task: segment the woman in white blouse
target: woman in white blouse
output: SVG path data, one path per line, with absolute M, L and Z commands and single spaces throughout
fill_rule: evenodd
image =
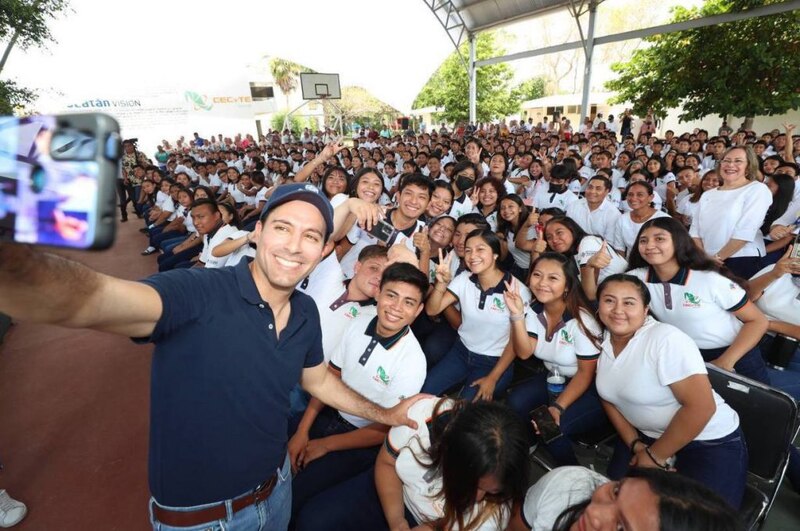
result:
M 751 278 L 760 268 L 761 257 L 766 254 L 764 241 L 760 229 L 772 201 L 772 194 L 766 185 L 758 181 L 758 159 L 749 146 L 731 148 L 726 151 L 717 169 L 722 185 L 703 194 L 690 228 L 690 233 L 696 244 L 719 263 L 723 263 L 737 275 L 743 278 Z
M 608 468 L 608 476 L 617 480 L 631 466 L 673 469 L 706 485 L 719 494 L 734 507 L 739 507 L 743 497 L 747 474 L 748 455 L 737 415 L 711 387 L 704 362 L 697 347 L 690 337 L 674 326 L 656 321 L 648 315 L 650 293 L 642 281 L 632 275 L 618 274 L 607 278 L 598 288 L 598 316 L 605 329 L 596 377 L 596 386 L 606 412 L 620 437 Z

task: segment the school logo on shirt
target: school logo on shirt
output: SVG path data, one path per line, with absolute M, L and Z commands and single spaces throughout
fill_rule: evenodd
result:
M 701 302 L 700 298 L 689 292 L 684 292 L 684 296 L 683 305 L 684 308 L 696 308 L 700 306 Z
M 357 317 L 358 317 L 359 313 L 358 308 L 354 306 L 351 306 L 345 315 L 346 319 L 353 319 Z
M 381 383 L 385 385 L 389 385 L 390 379 L 383 367 L 380 366 L 377 368 L 376 375 L 372 378 L 377 382 Z
M 559 339 L 559 343 L 562 344 L 572 344 L 574 343 L 574 339 L 565 328 L 560 330 Z
M 491 310 L 497 312 L 501 312 L 505 311 L 506 307 L 504 303 L 499 297 L 495 296 L 492 300 Z

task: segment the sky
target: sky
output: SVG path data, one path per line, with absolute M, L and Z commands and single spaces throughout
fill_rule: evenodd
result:
M 266 55 L 284 57 L 321 72 L 339 73 L 342 85 L 358 85 L 366 88 L 379 98 L 400 109 L 409 109 L 417 93 L 441 62 L 453 49 L 447 35 L 422 0 L 280 0 L 227 0 L 223 2 L 176 0 L 139 0 L 132 2 L 89 0 L 71 0 L 71 10 L 50 25 L 56 41 L 43 50 L 14 50 L 3 74 L 39 91 L 43 100 L 64 95 L 95 93 L 123 95 L 185 87 L 208 76 L 234 76 Z

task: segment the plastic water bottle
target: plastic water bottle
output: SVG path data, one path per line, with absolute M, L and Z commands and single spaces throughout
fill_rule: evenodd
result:
M 565 387 L 566 379 L 558 370 L 557 366 L 553 366 L 553 368 L 549 371 L 547 379 L 547 389 L 550 400 L 550 404 L 562 393 Z

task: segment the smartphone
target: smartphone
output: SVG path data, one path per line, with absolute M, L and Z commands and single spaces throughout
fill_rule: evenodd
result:
M 529 413 L 530 418 L 534 423 L 539 435 L 545 444 L 549 443 L 557 439 L 563 435 L 559 427 L 555 421 L 547 406 L 543 405 L 531 410 Z
M 791 259 L 800 259 L 800 231 L 796 236 L 794 240 L 792 252 L 790 256 Z
M 383 220 L 379 220 L 378 223 L 374 224 L 369 233 L 380 241 L 387 244 L 392 241 L 395 235 L 395 230 L 393 226 L 389 223 Z
M 109 116 L 97 113 L 87 113 L 56 116 L 0 117 L 0 241 L 84 249 L 105 249 L 113 243 L 115 231 L 116 187 L 121 149 L 118 123 Z

